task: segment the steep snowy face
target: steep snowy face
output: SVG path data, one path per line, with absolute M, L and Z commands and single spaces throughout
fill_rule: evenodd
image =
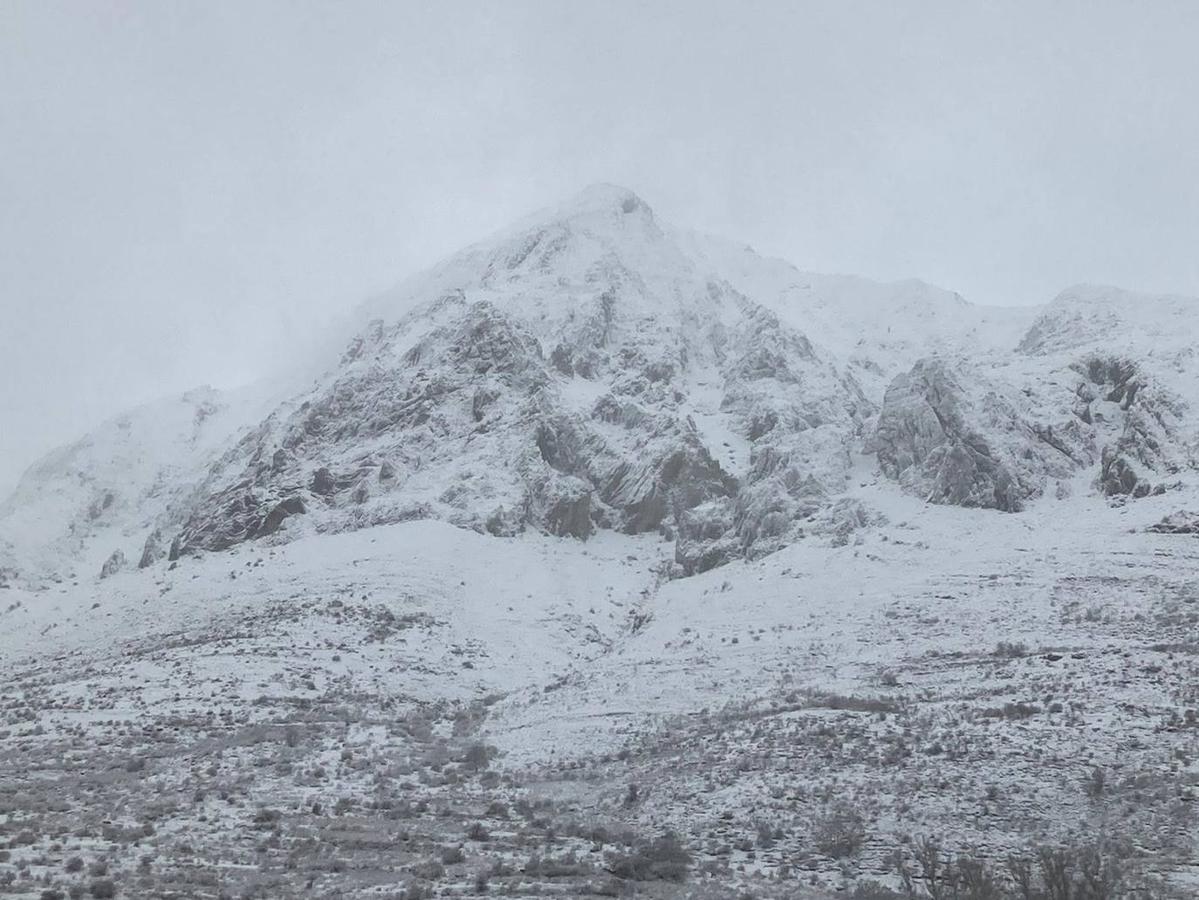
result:
M 674 543 L 680 572 L 703 570 L 740 554 L 766 552 L 787 541 L 802 520 L 844 487 L 851 451 L 872 409 L 856 381 L 801 333 L 684 250 L 641 199 L 622 189 L 598 186 L 559 210 L 467 250 L 408 285 L 389 302 L 413 308 L 396 319 L 376 318 L 354 339 L 334 370 L 308 392 L 279 407 L 212 466 L 192 501 L 166 516 L 159 530 L 174 532 L 170 555 L 223 549 L 245 540 L 316 531 L 340 531 L 414 518 L 433 517 L 502 536 L 531 528 L 584 539 L 598 529 L 657 533 Z
M 106 566 L 111 574 L 133 555 L 158 517 L 183 498 L 236 429 L 263 414 L 263 391 L 247 391 L 229 396 L 204 387 L 130 411 L 107 422 L 82 439 L 45 457 L 26 472 L 13 493 L 0 506 L 0 581 L 19 572 L 50 574 L 57 580 L 96 575 Z
M 1136 355 L 1143 355 L 1172 364 L 1176 369 L 1194 367 L 1199 351 L 1195 340 L 1196 328 L 1199 324 L 1199 305 L 1194 298 L 1171 295 L 1153 295 L 1104 286 L 1077 285 L 1062 292 L 1040 313 L 1019 342 L 1018 351 L 1031 356 L 1043 356 L 1092 348 L 1119 346 Z
M 1196 423 L 1186 398 L 1195 396 L 1199 385 L 1194 336 L 1199 334 L 1199 302 L 1178 297 L 1153 297 L 1110 288 L 1078 287 L 1062 293 L 1032 321 L 1012 352 L 985 352 L 976 359 L 926 358 L 893 380 L 887 389 L 875 436 L 880 468 L 903 486 L 933 502 L 1017 511 L 1052 487 L 1058 493 L 1069 491 L 1073 477 L 1086 472 L 1096 491 L 1115 501 L 1168 491 L 1180 474 L 1196 467 Z
M 1030 326 L 1017 347 L 1018 355 L 1034 367 L 1073 373 L 1073 413 L 1092 433 L 1101 450 L 1101 467 L 1096 484 L 1105 495 L 1138 497 L 1165 490 L 1169 482 L 1150 483 L 1153 477 L 1170 478 L 1195 468 L 1199 457 L 1199 425 L 1192 406 L 1199 393 L 1199 301 L 1192 298 L 1141 294 L 1109 287 L 1077 286 L 1061 293 Z
M 692 232 L 678 232 L 677 238 L 701 265 L 718 272 L 739 291 L 770 307 L 784 322 L 807 333 L 845 365 L 872 400 L 879 403 L 891 379 L 910 368 L 919 359 L 933 355 L 954 360 L 1009 354 L 1042 309 L 1038 307 L 983 307 L 969 303 L 958 294 L 915 279 L 886 283 L 849 275 L 832 275 L 803 271 L 786 261 L 759 257 L 750 247 Z

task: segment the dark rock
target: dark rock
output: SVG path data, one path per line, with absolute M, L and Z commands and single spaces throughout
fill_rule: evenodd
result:
M 1099 482 L 1102 492 L 1108 496 L 1121 495 L 1144 496 L 1148 494 L 1148 486 L 1141 483 L 1136 472 L 1128 461 L 1113 447 L 1108 446 L 1103 449 Z M 1135 492 L 1143 485 L 1143 490 L 1139 495 Z
M 558 344 L 550 354 L 550 363 L 557 371 L 564 375 L 570 376 L 574 376 L 574 367 L 571 349 L 567 346 L 563 344 Z
M 1160 522 L 1148 527 L 1147 531 L 1166 534 L 1174 534 L 1199 536 L 1199 513 L 1180 510 L 1163 518 Z
M 143 547 L 143 551 L 139 560 L 138 568 L 143 569 L 148 567 L 162 557 L 163 551 L 161 545 L 163 535 L 159 529 L 154 529 L 147 537 Z
M 107 578 L 125 568 L 126 564 L 126 558 L 124 553 L 119 548 L 111 554 L 103 565 L 99 574 L 100 579 Z
M 684 511 L 678 517 L 675 560 L 684 575 L 698 574 L 724 564 L 743 555 L 741 543 L 736 536 L 732 514 L 728 502 L 712 501 Z
M 106 491 L 94 499 L 89 506 L 87 513 L 88 519 L 94 521 L 100 518 L 104 513 L 110 509 L 115 501 L 115 494 L 111 491 Z
M 305 513 L 306 509 L 301 498 L 297 497 L 292 497 L 284 500 L 273 507 L 256 530 L 254 537 L 260 537 L 272 534 L 279 530 L 284 520 L 292 515 L 297 515 Z
M 559 490 L 549 503 L 543 517 L 544 528 L 551 534 L 586 539 L 592 534 L 593 529 L 591 517 L 591 491 L 584 486 L 579 485 L 572 490 Z
M 883 472 L 930 502 L 1018 511 L 1023 506 L 1024 492 L 1004 463 L 997 459 L 986 439 L 967 423 L 961 409 L 962 390 L 943 363 L 934 359 L 919 361 L 909 373 L 898 375 L 887 389 L 878 423 L 876 441 L 878 459 Z
M 323 496 L 328 496 L 334 493 L 337 486 L 337 482 L 331 471 L 326 467 L 321 467 L 315 471 L 311 479 L 310 488 L 313 493 Z

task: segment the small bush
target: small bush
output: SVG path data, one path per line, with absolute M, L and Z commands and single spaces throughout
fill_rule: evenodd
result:
M 1104 795 L 1106 787 L 1106 776 L 1104 770 L 1100 767 L 1096 766 L 1092 770 L 1088 777 L 1084 781 L 1084 791 L 1087 796 L 1092 799 L 1098 799 Z
M 445 874 L 444 866 L 436 860 L 426 860 L 414 865 L 412 872 L 416 878 L 429 881 L 435 881 L 441 879 Z
M 1028 655 L 1028 648 L 1026 644 L 1022 642 L 1017 642 L 999 641 L 993 651 L 993 655 L 1003 658 L 1021 658 Z
M 681 882 L 686 879 L 691 862 L 690 854 L 673 832 L 667 832 L 650 842 L 636 847 L 630 852 L 609 854 L 608 869 L 616 877 L 627 880 L 642 881 L 660 880 Z
M 920 876 L 902 859 L 898 860 L 899 872 L 907 898 L 929 897 L 935 900 L 1000 900 L 1008 897 L 1041 900 L 1115 900 L 1126 895 L 1126 876 L 1118 858 L 1095 847 L 1033 847 L 1023 854 L 1010 856 L 1002 873 L 995 870 L 988 862 L 964 854 L 954 859 L 944 854 L 935 840 L 925 838 L 913 843 Z M 1014 887 L 1015 893 L 1005 892 L 1005 882 Z
M 866 836 L 863 817 L 854 809 L 844 802 L 835 805 L 814 824 L 812 836 L 814 845 L 822 854 L 837 859 L 853 856 L 860 852 Z
M 98 900 L 108 900 L 116 896 L 116 887 L 114 882 L 110 879 L 100 879 L 92 882 L 89 887 L 91 895 Z
M 483 771 L 489 767 L 491 759 L 495 755 L 495 750 L 481 743 L 474 743 L 466 751 L 463 758 L 463 766 L 476 771 Z

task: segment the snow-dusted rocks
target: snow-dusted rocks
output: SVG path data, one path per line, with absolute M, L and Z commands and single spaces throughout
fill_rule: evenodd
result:
M 1199 513 L 1183 510 L 1179 510 L 1164 517 L 1158 522 L 1148 527 L 1148 531 L 1167 534 L 1179 534 L 1199 536 Z
M 1067 351 L 1032 371 L 996 361 L 985 368 L 977 362 L 936 358 L 919 360 L 910 372 L 898 375 L 887 389 L 873 442 L 882 472 L 931 502 L 1019 511 L 1055 482 L 1062 485 L 1080 471 L 1089 471 L 1098 492 L 1106 496 L 1138 498 L 1168 489 L 1164 481 L 1151 482 L 1194 467 L 1194 444 L 1187 436 L 1188 405 L 1141 362 L 1109 353 Z
M 125 568 L 127 561 L 123 551 L 118 549 L 114 551 L 105 562 L 100 571 L 99 577 L 103 579 L 113 575 Z
M 1125 495 L 1137 498 L 1167 490 L 1164 483 L 1151 484 L 1146 475 L 1174 475 L 1193 464 L 1193 455 L 1184 438 L 1186 404 L 1141 370 L 1140 366 L 1129 359 L 1111 356 L 1093 355 L 1073 367 L 1083 378 L 1077 389 L 1076 416 L 1105 439 L 1097 483 L 1105 496 Z
M 876 440 L 878 460 L 884 473 L 930 502 L 1017 512 L 1038 489 L 1034 483 L 1022 482 L 1000 450 L 988 440 L 962 385 L 941 359 L 920 360 L 909 373 L 898 375 L 888 387 L 879 417 Z M 1015 415 L 992 394 L 983 398 L 1007 428 L 1020 427 Z

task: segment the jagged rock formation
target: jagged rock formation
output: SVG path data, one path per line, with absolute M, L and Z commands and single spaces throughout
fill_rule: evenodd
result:
M 1019 353 L 1039 360 L 1033 371 L 1009 357 L 1001 357 L 986 370 L 970 360 L 925 359 L 892 381 L 886 392 L 873 443 L 883 472 L 931 502 L 1018 511 L 1056 480 L 1060 489 L 1077 473 L 1089 471 L 1100 494 L 1119 500 L 1165 492 L 1167 483 L 1152 479 L 1173 476 L 1195 465 L 1194 423 L 1189 421 L 1189 408 L 1161 369 L 1147 369 L 1147 362 L 1111 352 L 1110 341 L 1099 343 L 1103 327 L 1112 328 L 1121 320 L 1111 308 L 1080 311 L 1078 295 L 1069 292 L 1033 323 L 1017 346 Z M 1171 354 L 1176 373 L 1189 371 L 1181 357 Z M 1136 335 L 1135 325 L 1123 329 Z
M 1159 522 L 1151 526 L 1146 530 L 1158 533 L 1192 535 L 1199 536 L 1199 513 L 1191 512 L 1184 510 L 1179 510 L 1165 517 Z
M 878 423 L 875 444 L 881 470 L 930 502 L 1015 512 L 1021 510 L 1028 499 L 1039 494 L 1043 487 L 1037 469 L 1058 471 L 1063 466 L 1042 452 L 1031 452 L 1021 466 L 1002 443 L 986 436 L 997 432 L 1006 439 L 1014 432 L 1032 432 L 1014 408 L 993 392 L 985 393 L 978 404 L 972 403 L 964 386 L 942 359 L 920 360 L 909 373 L 898 375 L 887 389 Z
M 1081 421 L 1097 430 L 1106 430 L 1107 442 L 1103 445 L 1098 485 L 1105 495 L 1137 498 L 1166 491 L 1165 483 L 1151 484 L 1143 474 L 1174 475 L 1192 463 L 1190 451 L 1185 446 L 1182 434 L 1186 404 L 1144 375 L 1137 363 L 1124 358 L 1095 355 L 1073 366 L 1084 378 L 1078 386 L 1075 413 Z
M 100 571 L 99 576 L 102 579 L 110 577 L 125 568 L 127 562 L 123 551 L 116 549 L 105 562 Z
M 852 377 L 823 356 L 810 340 L 759 304 L 692 265 L 640 201 L 614 188 L 588 194 L 568 214 L 466 254 L 474 264 L 447 264 L 460 278 L 449 283 L 438 274 L 439 294 L 391 324 L 373 320 L 352 342 L 327 380 L 273 412 L 214 465 L 179 519 L 177 554 L 219 550 L 293 526 L 333 532 L 429 515 L 499 536 L 530 529 L 583 539 L 602 527 L 632 533 L 657 532 L 676 541 L 680 571 L 698 571 L 738 555 L 777 547 L 797 522 L 843 486 L 852 445 L 872 407 Z

